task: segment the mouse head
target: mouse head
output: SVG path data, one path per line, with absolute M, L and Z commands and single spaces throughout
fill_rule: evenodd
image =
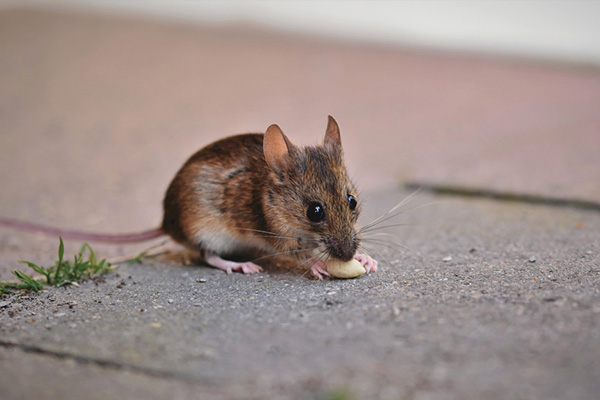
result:
M 348 261 L 352 259 L 358 248 L 357 221 L 360 210 L 356 189 L 349 179 L 343 160 L 342 144 L 338 124 L 330 115 L 323 145 L 301 148 L 292 143 L 277 125 L 271 125 L 266 131 L 263 144 L 265 160 L 270 168 L 270 184 L 265 194 L 265 218 L 270 230 L 279 236 L 277 246 L 281 252 L 295 252 L 300 258 L 315 257 L 323 259 L 333 258 Z

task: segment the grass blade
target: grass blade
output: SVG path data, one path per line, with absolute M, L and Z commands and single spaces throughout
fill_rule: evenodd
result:
M 39 274 L 45 277 L 46 281 L 46 283 L 50 282 L 51 279 L 49 270 L 43 267 L 37 265 L 31 262 L 23 260 L 18 260 L 19 263 L 24 264 L 25 264 Z
M 18 270 L 14 270 L 13 273 L 25 286 L 26 284 L 26 288 L 33 290 L 37 292 L 43 288 L 43 285 L 39 282 L 34 279 L 29 275 L 24 273 L 23 272 Z
M 59 275 L 61 272 L 64 253 L 64 244 L 62 239 L 63 238 L 59 236 L 59 243 L 58 256 L 59 258 L 56 265 L 56 269 L 54 277 L 54 282 L 58 281 Z
M 14 294 L 14 291 L 12 291 L 6 288 L 6 286 L 2 283 L 4 282 L 0 282 L 0 294 Z

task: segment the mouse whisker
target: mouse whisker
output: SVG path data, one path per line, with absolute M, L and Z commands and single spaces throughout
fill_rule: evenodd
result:
M 378 249 L 371 244 L 367 243 L 365 243 L 361 246 L 365 251 L 368 255 L 370 253 L 375 255 L 379 260 L 384 260 L 386 264 L 390 265 L 391 264 L 389 259 Z
M 308 265 L 308 263 L 313 262 L 317 259 L 317 262 L 321 261 L 326 263 L 328 261 L 326 261 L 329 257 L 328 253 L 326 249 L 323 249 L 320 251 L 315 255 L 312 258 L 308 258 L 295 269 L 298 269 L 303 266 Z M 307 268 L 302 274 L 301 276 L 303 277 L 311 271 L 311 268 Z
M 431 202 L 423 204 L 410 208 L 397 211 L 393 213 L 388 212 L 371 222 L 367 224 L 360 228 L 360 232 L 361 231 L 369 230 L 375 228 L 380 224 L 393 218 L 395 218 L 410 211 L 412 211 L 428 206 L 438 204 L 441 202 L 437 201 L 435 202 Z
M 365 226 L 365 228 L 379 223 L 382 219 L 388 216 L 393 213 L 399 208 L 410 201 L 417 196 L 422 189 L 423 188 L 419 188 L 405 198 L 399 202 L 393 207 L 385 213 L 374 220 L 370 223 Z
M 237 228 L 240 230 L 253 232 L 257 233 L 261 233 L 271 235 L 277 235 L 277 234 L 271 231 L 262 230 L 258 229 L 248 228 Z
M 414 249 L 406 245 L 401 244 L 390 240 L 382 240 L 371 238 L 363 239 L 363 243 L 378 246 L 392 250 L 397 252 L 401 252 L 403 248 L 403 250 L 407 250 L 412 252 L 422 257 L 422 254 Z
M 413 225 L 415 224 L 411 222 L 397 222 L 393 220 L 408 212 L 416 210 L 423 207 L 435 204 L 440 202 L 431 202 L 406 208 L 400 208 L 406 205 L 419 194 L 420 189 L 418 189 L 397 204 L 385 213 L 371 222 L 358 229 L 357 234 L 365 248 L 376 252 L 379 258 L 388 259 L 382 255 L 387 251 L 378 251 L 388 249 L 395 253 L 400 253 L 406 250 L 416 254 L 423 259 L 422 254 L 406 245 L 395 242 L 396 237 L 392 233 L 386 232 L 382 232 L 382 230 Z
M 280 252 L 269 254 L 253 259 L 252 262 L 254 262 L 271 258 L 283 256 L 287 256 L 300 254 L 311 251 L 319 247 L 317 246 L 313 247 L 289 250 L 289 251 Z
M 380 230 L 384 229 L 397 227 L 410 226 L 415 225 L 414 223 L 410 222 L 406 222 L 402 223 L 392 224 L 380 226 L 377 225 L 366 228 L 368 229 L 361 228 L 358 233 L 360 234 L 371 233 L 374 229 Z M 380 221 L 383 222 L 385 221 Z
M 380 237 L 386 237 L 395 239 L 397 235 L 394 235 L 388 232 L 369 232 L 368 234 L 360 236 L 362 241 L 369 240 Z
M 263 235 L 256 235 L 260 237 L 265 237 L 283 239 L 287 239 L 297 241 L 299 237 L 295 236 L 289 236 L 278 234 L 274 232 L 256 229 L 246 228 L 238 228 L 241 230 L 257 233 L 261 234 Z M 302 239 L 309 242 L 318 242 L 318 239 L 304 238 Z

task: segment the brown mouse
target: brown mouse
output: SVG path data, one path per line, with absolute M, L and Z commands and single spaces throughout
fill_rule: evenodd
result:
M 276 124 L 269 126 L 265 134 L 245 134 L 229 137 L 210 144 L 191 156 L 172 180 L 164 199 L 164 216 L 161 228 L 130 235 L 98 235 L 65 231 L 0 218 L 0 225 L 55 234 L 80 239 L 113 242 L 141 241 L 167 234 L 182 245 L 200 252 L 205 263 L 230 273 L 237 270 L 246 273 L 260 272 L 262 268 L 250 260 L 274 256 L 290 256 L 309 266 L 313 275 L 320 280 L 327 274 L 325 262 L 330 258 L 346 261 L 356 258 L 368 272 L 377 270 L 377 262 L 368 256 L 357 252 L 360 244 L 357 221 L 361 209 L 356 190 L 348 176 L 344 163 L 339 127 L 330 115 L 323 144 L 317 146 L 301 147 L 294 145 Z

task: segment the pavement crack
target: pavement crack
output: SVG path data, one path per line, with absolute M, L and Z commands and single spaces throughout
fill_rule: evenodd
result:
M 21 343 L 10 340 L 0 340 L 0 347 L 17 349 L 27 353 L 37 354 L 65 360 L 69 359 L 79 363 L 99 366 L 99 367 L 122 371 L 128 371 L 165 379 L 175 379 L 180 381 L 202 383 L 203 378 L 186 374 L 176 373 L 130 364 L 125 364 L 117 361 L 99 358 L 90 357 L 78 355 L 63 351 L 56 351 L 47 349 L 41 346 Z
M 600 212 L 600 203 L 593 201 L 578 199 L 553 197 L 511 192 L 482 188 L 473 188 L 464 186 L 452 185 L 435 184 L 419 182 L 410 182 L 403 184 L 407 189 L 414 190 L 418 189 L 439 195 L 444 195 L 471 198 L 484 198 L 507 202 L 514 202 L 538 205 L 544 205 L 556 207 L 573 208 L 583 210 L 588 210 Z

